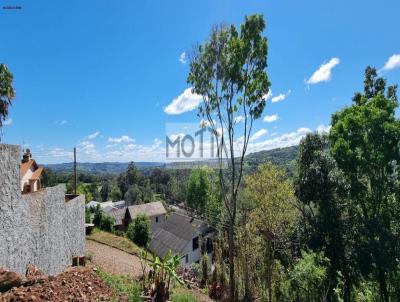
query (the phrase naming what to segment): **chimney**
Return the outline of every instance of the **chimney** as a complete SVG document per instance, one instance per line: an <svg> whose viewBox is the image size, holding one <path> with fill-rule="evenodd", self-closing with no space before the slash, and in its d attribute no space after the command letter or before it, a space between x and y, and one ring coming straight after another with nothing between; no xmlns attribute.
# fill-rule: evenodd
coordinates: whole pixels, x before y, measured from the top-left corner
<svg viewBox="0 0 400 302"><path fill-rule="evenodd" d="M24 163L29 162L31 160L32 156L31 151L30 153L30 149L26 149L25 153L23 155L22 161L20 162Z"/></svg>

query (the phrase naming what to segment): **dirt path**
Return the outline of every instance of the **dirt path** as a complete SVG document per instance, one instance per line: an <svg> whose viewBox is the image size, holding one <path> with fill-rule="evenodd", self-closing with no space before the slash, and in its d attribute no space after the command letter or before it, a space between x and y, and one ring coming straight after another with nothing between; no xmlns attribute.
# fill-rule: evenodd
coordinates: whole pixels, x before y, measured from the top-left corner
<svg viewBox="0 0 400 302"><path fill-rule="evenodd" d="M136 256L127 253L122 251L100 243L90 240L86 240L86 251L92 254L92 262L97 265L101 266L102 269L107 272L121 275L122 274L128 275L134 278L139 278L141 275L140 263L140 259Z"/></svg>

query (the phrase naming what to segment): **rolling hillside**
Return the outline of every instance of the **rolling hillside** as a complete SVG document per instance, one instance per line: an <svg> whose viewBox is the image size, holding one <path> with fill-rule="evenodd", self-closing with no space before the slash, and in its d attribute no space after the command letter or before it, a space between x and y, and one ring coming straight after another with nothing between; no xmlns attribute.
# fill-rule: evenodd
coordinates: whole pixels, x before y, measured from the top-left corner
<svg viewBox="0 0 400 302"><path fill-rule="evenodd" d="M270 161L277 165L284 167L290 174L292 171L295 158L297 154L298 146L288 147L252 153L246 156L246 170L250 172L254 171L258 165L268 161ZM78 171L96 174L107 173L118 174L126 170L129 163L127 162L122 163L120 162L105 162L101 163L78 163L77 165ZM70 163L52 164L46 165L46 167L56 172L70 172L73 168L73 163L69 162ZM167 167L175 164L167 164L159 162L135 162L135 165L140 169L149 169L157 167ZM198 166L199 162L193 162L193 166ZM186 162L186 163L190 168L190 163Z"/></svg>

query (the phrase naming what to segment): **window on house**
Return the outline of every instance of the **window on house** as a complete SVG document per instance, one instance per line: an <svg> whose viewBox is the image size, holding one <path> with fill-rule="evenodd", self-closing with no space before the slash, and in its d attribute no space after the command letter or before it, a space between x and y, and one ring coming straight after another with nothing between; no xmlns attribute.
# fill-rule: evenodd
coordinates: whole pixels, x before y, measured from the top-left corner
<svg viewBox="0 0 400 302"><path fill-rule="evenodd" d="M187 253L185 256L185 263L188 263L189 261L189 257Z"/></svg>
<svg viewBox="0 0 400 302"><path fill-rule="evenodd" d="M159 219L157 215L156 218L156 223L158 223Z"/></svg>
<svg viewBox="0 0 400 302"><path fill-rule="evenodd" d="M199 248L199 237L195 237L194 239L193 237L192 243L193 247L193 251Z"/></svg>

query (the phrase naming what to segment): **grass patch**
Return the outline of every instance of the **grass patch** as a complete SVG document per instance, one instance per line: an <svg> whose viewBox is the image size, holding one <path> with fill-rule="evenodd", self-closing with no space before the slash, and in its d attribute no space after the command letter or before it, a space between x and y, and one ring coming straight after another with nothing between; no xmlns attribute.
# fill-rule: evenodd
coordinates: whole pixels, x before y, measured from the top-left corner
<svg viewBox="0 0 400 302"><path fill-rule="evenodd" d="M174 292L176 293L173 293L171 298L172 302L197 302L198 300L190 293L178 292Z"/></svg>
<svg viewBox="0 0 400 302"><path fill-rule="evenodd" d="M133 255L139 256L142 249L126 237L119 236L106 232L96 229L91 234L87 236L87 239L95 241L112 247L116 248Z"/></svg>
<svg viewBox="0 0 400 302"><path fill-rule="evenodd" d="M140 298L141 292L139 284L133 280L125 276L120 276L112 274L107 273L99 269L96 272L102 280L109 286L119 293L127 296L130 302L140 302L144 301Z"/></svg>

